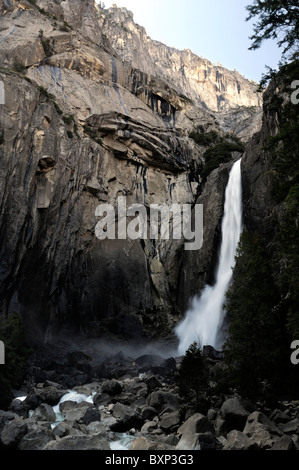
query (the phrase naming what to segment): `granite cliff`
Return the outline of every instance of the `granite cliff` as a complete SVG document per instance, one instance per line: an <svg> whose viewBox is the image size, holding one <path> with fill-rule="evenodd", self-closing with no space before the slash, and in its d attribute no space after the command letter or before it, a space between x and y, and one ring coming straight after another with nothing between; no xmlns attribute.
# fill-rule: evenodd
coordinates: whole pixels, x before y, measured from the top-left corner
<svg viewBox="0 0 299 470"><path fill-rule="evenodd" d="M232 162L243 154L240 139L244 144L261 126L261 97L255 93L255 86L236 72L231 72L197 57L190 51L177 51L148 38L144 29L135 24L131 13L123 9L100 10L92 0L32 1L0 0L0 79L4 84L6 104L0 105L1 165L0 177L1 199L0 228L1 251L0 292L2 314L21 313L31 341L36 342L53 338L66 324L88 334L101 335L108 332L129 337L167 335L184 312L190 296L198 292L205 281L213 278L214 253L218 243L225 187ZM148 207L152 204L204 204L204 241L202 249L193 253L184 252L184 240L98 240L95 235L96 209L99 204L108 202L117 209L117 196L127 196L127 204L138 203ZM224 142L230 145L229 158L206 174L206 149ZM196 141L195 136L210 136L210 143Z"/></svg>

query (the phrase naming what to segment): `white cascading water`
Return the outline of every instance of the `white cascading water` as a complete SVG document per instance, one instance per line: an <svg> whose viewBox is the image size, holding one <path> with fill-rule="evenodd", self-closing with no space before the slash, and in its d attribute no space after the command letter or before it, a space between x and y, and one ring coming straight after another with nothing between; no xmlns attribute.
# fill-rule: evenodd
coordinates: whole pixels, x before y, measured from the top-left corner
<svg viewBox="0 0 299 470"><path fill-rule="evenodd" d="M192 343L197 342L201 348L206 345L212 346L216 349L221 349L224 340L220 338L220 334L224 319L223 304L225 300L225 294L229 286L232 276L232 272L235 262L236 251L240 236L242 227L242 194L241 171L241 159L233 164L226 189L225 198L224 213L222 223L222 238L220 254L215 283L213 286L206 285L203 290L200 297L194 297L191 307L187 312L182 322L175 328L175 332L179 339L178 354L183 355Z"/></svg>

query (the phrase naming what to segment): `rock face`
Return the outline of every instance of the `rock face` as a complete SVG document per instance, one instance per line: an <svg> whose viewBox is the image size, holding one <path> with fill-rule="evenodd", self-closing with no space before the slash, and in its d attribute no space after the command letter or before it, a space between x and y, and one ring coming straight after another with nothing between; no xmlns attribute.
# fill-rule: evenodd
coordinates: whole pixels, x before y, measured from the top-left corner
<svg viewBox="0 0 299 470"><path fill-rule="evenodd" d="M247 80L236 71L230 71L219 65L215 65L205 59L198 57L188 49L181 51L167 46L150 38L143 27L135 24L132 13L124 8L117 8L113 7L107 10L100 9L100 19L103 32L107 37L115 50L124 61L130 63L137 69L141 70L149 75L161 77L168 83L177 88L179 92L193 100L196 104L212 111L230 110L239 106L250 107L261 107L261 95L256 93L256 88L254 84Z"/></svg>
<svg viewBox="0 0 299 470"><path fill-rule="evenodd" d="M197 145L189 133L216 131L222 136L235 126L235 121L216 116L212 111L232 109L255 118L254 125L246 123L241 132L249 138L258 121L259 100L253 91L253 86L237 74L219 70L185 50L180 56L177 63L183 62L189 85L183 81L180 87L161 71L162 61L156 70L146 69L138 54L124 62L123 50L130 52L130 43L118 47L114 40L121 18L132 31L132 41L146 36L134 23L130 14L122 9L105 12L97 8L93 1L53 1L21 2L11 1L0 2L1 23L0 79L5 87L5 105L0 105L0 166L1 209L0 218L1 261L0 284L1 313L17 312L22 315L30 340L34 342L49 340L66 324L94 335L110 332L128 337L169 334L182 314L190 294L200 287L213 263L212 248L217 242L217 232L222 214L224 191L231 162L215 170L203 185L201 174L205 164L204 147ZM118 212L118 196L126 197L127 206L138 203L148 208L153 204L180 205L204 202L206 214L214 213L206 219L206 235L202 249L189 258L184 250L184 239L136 239L100 240L95 236L96 210L99 204L108 203ZM151 61L165 46L147 40ZM186 274L191 268L193 278L199 279L194 288ZM214 86L225 89L223 99ZM176 52L169 50L167 61ZM217 210L212 210L216 198ZM206 74L206 82L199 82Z"/></svg>
<svg viewBox="0 0 299 470"><path fill-rule="evenodd" d="M245 211L244 215L246 224L253 230L259 229L265 238L269 240L273 237L274 229L276 222L272 221L278 216L278 207L274 208L270 192L271 184L271 178L270 174L272 170L271 160L268 153L264 148L269 137L275 135L278 131L280 123L278 113L270 107L272 96L278 91L274 82L270 82L268 87L264 94L263 113L263 124L261 129L248 143L242 163L243 175L243 196Z"/></svg>

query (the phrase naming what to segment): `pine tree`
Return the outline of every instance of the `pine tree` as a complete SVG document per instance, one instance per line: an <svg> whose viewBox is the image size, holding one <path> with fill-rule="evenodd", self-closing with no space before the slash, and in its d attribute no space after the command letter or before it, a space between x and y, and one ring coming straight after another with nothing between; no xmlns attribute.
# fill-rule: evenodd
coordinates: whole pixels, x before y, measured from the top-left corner
<svg viewBox="0 0 299 470"><path fill-rule="evenodd" d="M187 350L182 360L179 370L179 394L185 405L192 406L195 410L199 410L201 400L204 394L208 390L209 384L209 376L208 367L205 359L199 346L194 342Z"/></svg>
<svg viewBox="0 0 299 470"><path fill-rule="evenodd" d="M250 398L264 397L265 393L264 385L267 380L273 388L280 379L281 363L283 358L282 349L283 326L279 314L276 314L275 307L279 303L271 273L271 265L261 237L257 233L251 234L243 231L238 249L233 277L234 281L227 293L225 307L227 313L228 331L228 339L224 349L226 359L229 365L231 385L237 387L241 395Z"/></svg>
<svg viewBox="0 0 299 470"><path fill-rule="evenodd" d="M277 40L277 45L280 47L284 47L283 55L287 56L291 56L294 51L298 53L299 47L299 15L298 0L254 0L253 5L246 6L249 13L247 20L248 21L255 17L258 17L258 22L254 26L254 34L249 38L253 41L250 49L254 50L259 48L265 39L272 39Z"/></svg>

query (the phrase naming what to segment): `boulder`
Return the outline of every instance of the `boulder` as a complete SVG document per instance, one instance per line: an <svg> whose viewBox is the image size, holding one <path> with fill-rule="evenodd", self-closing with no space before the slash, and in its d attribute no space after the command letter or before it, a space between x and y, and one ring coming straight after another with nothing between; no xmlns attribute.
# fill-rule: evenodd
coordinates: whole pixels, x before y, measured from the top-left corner
<svg viewBox="0 0 299 470"><path fill-rule="evenodd" d="M200 447L201 450L218 450L221 446L215 436L212 432L206 432L204 433L198 433L197 437L198 439L198 443Z"/></svg>
<svg viewBox="0 0 299 470"><path fill-rule="evenodd" d="M141 431L141 433L144 434L149 434L153 431L159 428L156 421L148 421L142 426Z"/></svg>
<svg viewBox="0 0 299 470"><path fill-rule="evenodd" d="M253 442L256 442L259 447L264 450L271 449L276 441L278 441L283 435L282 431L264 414L258 411L256 411L248 416L246 424L243 431Z"/></svg>
<svg viewBox="0 0 299 470"><path fill-rule="evenodd" d="M175 412L163 414L161 418L159 423L161 428L164 432L169 433L175 430L179 425L181 421L180 415L180 411L175 411Z"/></svg>
<svg viewBox="0 0 299 470"><path fill-rule="evenodd" d="M110 426L111 431L118 432L124 432L128 431L133 428L138 429L142 427L144 423L144 419L140 413L136 410L129 406L120 403L116 403L113 409L113 417L118 419L118 421L114 423Z"/></svg>
<svg viewBox="0 0 299 470"><path fill-rule="evenodd" d="M161 388L162 386L161 382L158 380L157 376L150 376L144 380L144 381L147 386L149 394L157 389Z"/></svg>
<svg viewBox="0 0 299 470"><path fill-rule="evenodd" d="M145 406L142 410L142 417L146 420L152 420L156 415L157 417L157 410L154 408L150 406Z"/></svg>
<svg viewBox="0 0 299 470"><path fill-rule="evenodd" d="M139 366L145 371L150 370L152 366L158 366L162 364L164 360L163 356L146 354L139 357L135 359L135 363Z"/></svg>
<svg viewBox="0 0 299 470"><path fill-rule="evenodd" d="M290 436L283 436L277 440L274 444L271 449L271 451L274 450L285 451L285 450L289 451L292 450L296 450L294 442Z"/></svg>
<svg viewBox="0 0 299 470"><path fill-rule="evenodd" d="M9 410L10 411L16 414L21 417L26 418L27 418L28 414L30 409L28 405L23 401L16 398L10 403Z"/></svg>
<svg viewBox="0 0 299 470"><path fill-rule="evenodd" d="M15 413L11 411L5 411L0 409L0 432L1 430L7 421L9 421L13 420L19 416Z"/></svg>
<svg viewBox="0 0 299 470"><path fill-rule="evenodd" d="M279 423L278 426L281 431L286 434L298 434L299 432L299 419L297 418L294 419L284 423Z"/></svg>
<svg viewBox="0 0 299 470"><path fill-rule="evenodd" d="M207 417L199 413L197 413L192 416L184 423L180 426L177 432L181 437L179 442L176 447L176 450L200 450L201 446L198 438L198 434L209 433L214 433L213 427Z"/></svg>
<svg viewBox="0 0 299 470"><path fill-rule="evenodd" d="M69 390L53 387L55 386L49 386L41 389L36 389L28 395L24 401L24 405L29 406L31 410L37 408L40 404L44 403L53 406L57 404L64 394L65 395Z"/></svg>
<svg viewBox="0 0 299 470"><path fill-rule="evenodd" d="M111 398L109 394L107 393L98 392L93 398L93 402L95 405L96 406L100 406L102 405L107 406L111 400Z"/></svg>
<svg viewBox="0 0 299 470"><path fill-rule="evenodd" d="M72 435L63 437L60 439L50 442L45 445L44 450L74 450L78 451L93 450L111 450L106 435L101 433L93 435Z"/></svg>
<svg viewBox="0 0 299 470"><path fill-rule="evenodd" d="M55 437L57 437L56 436L60 438L70 435L81 435L84 433L70 424L72 423L65 422L61 422L55 426L52 432Z"/></svg>
<svg viewBox="0 0 299 470"><path fill-rule="evenodd" d="M44 421L55 422L56 420L56 415L53 409L49 404L45 403L44 403L40 405L34 411L32 415L32 418L37 420L40 421Z"/></svg>
<svg viewBox="0 0 299 470"><path fill-rule="evenodd" d="M129 450L131 451L135 450L142 451L156 450L154 451L161 450L173 450L176 448L172 446L164 443L162 443L151 441L142 436L143 437L139 437L135 440L133 442Z"/></svg>
<svg viewBox="0 0 299 470"><path fill-rule="evenodd" d="M226 442L222 449L223 450L258 450L259 448L256 442L252 441L247 435L242 432L237 430L233 430L228 433Z"/></svg>
<svg viewBox="0 0 299 470"><path fill-rule="evenodd" d="M101 420L101 414L97 407L90 406L92 407L88 407L85 412L81 419L81 422L87 426L88 425L93 422L100 422Z"/></svg>
<svg viewBox="0 0 299 470"><path fill-rule="evenodd" d="M179 409L179 404L177 396L170 392L167 392L159 390L151 393L148 398L148 405L154 408L160 413L166 409L167 408L169 408L175 411Z"/></svg>
<svg viewBox="0 0 299 470"><path fill-rule="evenodd" d="M112 380L107 380L102 384L101 389L101 393L107 394L111 396L115 396L121 393L122 389L122 386L120 382L115 379L110 379Z"/></svg>
<svg viewBox="0 0 299 470"><path fill-rule="evenodd" d="M5 423L0 435L0 442L4 447L11 448L16 448L22 438L28 431L27 425L24 419L18 417L12 420L9 420Z"/></svg>
<svg viewBox="0 0 299 470"><path fill-rule="evenodd" d="M65 420L69 422L71 422L84 423L85 417L86 416L88 416L87 413L91 413L89 411L90 408L94 409L94 406L90 403L84 402L80 402L82 403L77 403L73 408L65 412ZM99 411L97 415L98 416L99 415ZM98 417L97 419L94 420L98 420ZM93 413L92 411L91 414Z"/></svg>
<svg viewBox="0 0 299 470"><path fill-rule="evenodd" d="M18 446L18 450L42 450L48 442L55 440L55 436L51 430L40 426L41 427L36 427L26 434L20 441Z"/></svg>
<svg viewBox="0 0 299 470"><path fill-rule="evenodd" d="M250 415L250 411L247 410L241 400L237 398L231 398L226 400L223 404L221 408L220 413L223 418L225 422L225 426L227 431L228 432L232 430L238 430L243 431L245 425L248 417Z"/></svg>

